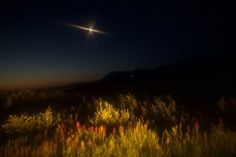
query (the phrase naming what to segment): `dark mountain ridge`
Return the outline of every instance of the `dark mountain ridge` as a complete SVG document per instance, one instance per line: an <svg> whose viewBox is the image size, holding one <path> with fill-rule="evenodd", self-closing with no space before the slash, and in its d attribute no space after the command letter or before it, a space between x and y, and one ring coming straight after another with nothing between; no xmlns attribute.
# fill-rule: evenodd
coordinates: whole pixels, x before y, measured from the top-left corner
<svg viewBox="0 0 236 157"><path fill-rule="evenodd" d="M183 100L190 103L200 105L198 104L206 105L208 102L215 103L216 100L223 96L230 97L236 97L236 82L235 84L236 77L235 73L236 63L236 56L219 56L217 57L207 57L195 58L187 60L186 61L167 66L161 66L157 68L151 69L140 69L129 71L116 71L108 73L104 78L95 82L89 83L78 83L67 87L68 90L77 90L82 92L80 93L87 93L90 95L96 95L100 96L105 95L114 95L117 93L125 93L130 92L142 96L146 94L149 95L173 95L175 98Z"/></svg>
<svg viewBox="0 0 236 157"><path fill-rule="evenodd" d="M104 77L101 81L106 82L106 81L110 82L129 81L144 81L148 80L152 81L169 80L179 80L177 79L189 80L189 79L198 81L203 80L231 80L235 78L234 72L236 65L235 58L202 58L198 59L193 59L180 63L168 66L161 66L157 68L153 69L141 69L130 71L117 71L111 72Z"/></svg>

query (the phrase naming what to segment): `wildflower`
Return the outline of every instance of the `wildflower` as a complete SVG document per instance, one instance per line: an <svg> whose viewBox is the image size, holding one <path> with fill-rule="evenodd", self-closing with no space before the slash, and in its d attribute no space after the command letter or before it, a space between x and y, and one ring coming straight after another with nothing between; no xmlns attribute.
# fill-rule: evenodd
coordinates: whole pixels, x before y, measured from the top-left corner
<svg viewBox="0 0 236 157"><path fill-rule="evenodd" d="M98 128L96 126L94 129L95 134L96 133L98 133Z"/></svg>
<svg viewBox="0 0 236 157"><path fill-rule="evenodd" d="M200 125L198 121L196 121L195 124L195 129L198 131L200 127Z"/></svg>
<svg viewBox="0 0 236 157"><path fill-rule="evenodd" d="M106 134L106 128L102 125L99 130L100 130L100 131L102 135L103 140L104 139Z"/></svg>
<svg viewBox="0 0 236 157"><path fill-rule="evenodd" d="M124 132L124 127L122 126L120 126L119 129L120 134L123 134Z"/></svg>
<svg viewBox="0 0 236 157"><path fill-rule="evenodd" d="M81 127L79 121L77 121L76 126L78 134L79 133L81 129Z"/></svg>
<svg viewBox="0 0 236 157"><path fill-rule="evenodd" d="M76 138L75 134L72 134L71 137L73 140Z"/></svg>
<svg viewBox="0 0 236 157"><path fill-rule="evenodd" d="M64 134L66 130L64 123L59 123L58 126L57 130L58 134L62 137L64 137Z"/></svg>
<svg viewBox="0 0 236 157"><path fill-rule="evenodd" d="M116 128L113 127L112 132L113 135L117 134L116 133Z"/></svg>
<svg viewBox="0 0 236 157"><path fill-rule="evenodd" d="M71 143L72 139L70 136L66 139L66 143L69 144Z"/></svg>

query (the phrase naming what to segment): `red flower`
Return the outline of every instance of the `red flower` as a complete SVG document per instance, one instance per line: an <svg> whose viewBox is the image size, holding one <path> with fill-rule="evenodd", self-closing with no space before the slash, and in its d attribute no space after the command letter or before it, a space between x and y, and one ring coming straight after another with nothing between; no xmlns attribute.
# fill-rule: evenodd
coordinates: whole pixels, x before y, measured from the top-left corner
<svg viewBox="0 0 236 157"><path fill-rule="evenodd" d="M112 132L113 135L117 134L116 133L116 129L117 128L113 127Z"/></svg>
<svg viewBox="0 0 236 157"><path fill-rule="evenodd" d="M103 140L104 139L106 134L106 129L103 125L101 126L100 126L99 130L102 135Z"/></svg>
<svg viewBox="0 0 236 157"><path fill-rule="evenodd" d="M123 126L119 126L119 130L120 134L123 134L124 132L124 127Z"/></svg>
<svg viewBox="0 0 236 157"><path fill-rule="evenodd" d="M64 137L65 131L66 133L66 128L63 122L61 123L59 123L58 126L57 131L61 137Z"/></svg>
<svg viewBox="0 0 236 157"><path fill-rule="evenodd" d="M76 126L78 132L80 132L81 128L81 126L79 122L80 121L77 121Z"/></svg>
<svg viewBox="0 0 236 157"><path fill-rule="evenodd" d="M195 129L198 130L199 130L200 126L199 121L196 121L195 124Z"/></svg>

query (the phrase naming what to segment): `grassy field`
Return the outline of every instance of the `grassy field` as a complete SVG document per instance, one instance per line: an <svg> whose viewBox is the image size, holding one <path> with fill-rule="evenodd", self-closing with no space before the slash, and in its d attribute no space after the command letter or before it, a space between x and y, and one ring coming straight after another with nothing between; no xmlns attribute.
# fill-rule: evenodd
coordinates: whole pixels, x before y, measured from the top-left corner
<svg viewBox="0 0 236 157"><path fill-rule="evenodd" d="M43 90L39 91L0 91L1 112L0 143L0 157L55 157L98 156L147 156L170 157L236 157L236 132L231 126L229 121L235 122L233 119L236 112L236 103L235 99L229 98L220 98L216 102L216 106L217 110L213 111L215 114L214 118L202 116L200 111L194 114L179 104L170 96L165 96L138 98L131 94L118 95L114 100L98 97L89 98L79 93L68 93L58 90L49 91Z"/></svg>

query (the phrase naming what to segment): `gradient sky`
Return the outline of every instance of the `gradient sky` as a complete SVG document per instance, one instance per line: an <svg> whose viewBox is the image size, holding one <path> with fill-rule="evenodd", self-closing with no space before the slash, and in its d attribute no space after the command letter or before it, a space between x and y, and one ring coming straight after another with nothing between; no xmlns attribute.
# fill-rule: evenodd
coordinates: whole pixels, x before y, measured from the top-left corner
<svg viewBox="0 0 236 157"><path fill-rule="evenodd" d="M100 79L106 74L111 71L139 69L140 68L152 68L167 64L172 64L193 57L208 55L215 55L235 52L234 25L233 7L227 6L221 2L207 0L203 1L197 0L191 1L187 0L181 1L176 1L172 0L151 2L121 1L72 1L68 0L64 1L36 1L27 0L21 1L3 1L0 2L0 88L45 87L81 81L90 81ZM111 33L111 35L101 35L95 34L90 36L84 31L71 28L64 25L64 23L72 23L87 26L94 22L96 28L106 32Z"/></svg>

